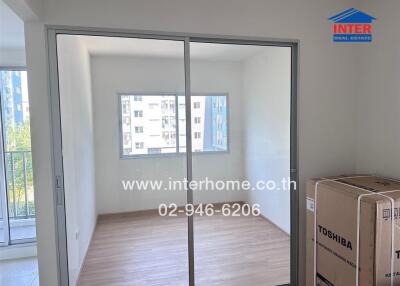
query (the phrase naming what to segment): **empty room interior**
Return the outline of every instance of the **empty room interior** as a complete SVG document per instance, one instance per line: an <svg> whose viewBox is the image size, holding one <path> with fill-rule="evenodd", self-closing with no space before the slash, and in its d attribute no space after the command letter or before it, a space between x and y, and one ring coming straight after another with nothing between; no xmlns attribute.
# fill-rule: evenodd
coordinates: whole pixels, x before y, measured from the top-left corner
<svg viewBox="0 0 400 286"><path fill-rule="evenodd" d="M194 270L195 285L282 285L290 282L291 257L290 252L290 189L268 189L266 179L290 178L291 77L292 59L290 47L266 45L250 45L229 43L191 42L185 53L184 41L178 40L59 34L57 38L57 54L65 195L65 216L67 236L69 285L189 285L190 268ZM187 188L185 181L189 177L199 185ZM244 182L258 187L239 186L234 182ZM191 237L188 229L192 227L194 231ZM188 85L190 85L190 97L188 102ZM191 239L195 249L189 248ZM190 115L190 124L185 120ZM192 147L188 153L186 146Z"/></svg>

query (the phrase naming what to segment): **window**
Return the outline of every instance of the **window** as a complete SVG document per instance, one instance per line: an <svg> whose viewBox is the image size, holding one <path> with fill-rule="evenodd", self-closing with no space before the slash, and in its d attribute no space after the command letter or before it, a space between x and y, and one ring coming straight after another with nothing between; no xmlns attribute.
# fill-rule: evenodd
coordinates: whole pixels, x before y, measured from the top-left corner
<svg viewBox="0 0 400 286"><path fill-rule="evenodd" d="M169 117L167 116L162 116L162 128L165 129L168 127L169 127Z"/></svg>
<svg viewBox="0 0 400 286"><path fill-rule="evenodd" d="M135 144L135 148L138 149L143 149L144 147L144 142L136 142Z"/></svg>
<svg viewBox="0 0 400 286"><path fill-rule="evenodd" d="M127 100L123 100L122 103L122 113L125 115L129 114L130 110L130 102Z"/></svg>
<svg viewBox="0 0 400 286"><path fill-rule="evenodd" d="M185 96L181 94L161 95L120 95L121 110L120 119L122 123L120 133L123 136L121 150L123 156L149 155L160 154L176 154L186 152L186 129L185 106ZM227 95L216 95L209 94L205 95L192 95L192 116L193 120L192 131L192 147L193 152L223 152L228 150L228 140L227 131L228 127L227 116L228 109L227 102Z"/></svg>
<svg viewBox="0 0 400 286"><path fill-rule="evenodd" d="M19 243L32 242L36 239L35 222L36 211L34 199L35 195L35 188L33 179L30 122L28 88L27 72L24 70L12 70L0 69L0 94L2 99L0 103L1 113L0 120L1 124L0 131L3 137L3 141L0 147L3 157L4 174L2 174L4 181L4 185L0 189L0 244L6 245ZM25 227L28 226L29 230Z"/></svg>
<svg viewBox="0 0 400 286"><path fill-rule="evenodd" d="M129 133L124 133L123 137L124 141L123 142L124 146L127 146L131 144L131 134Z"/></svg>
<svg viewBox="0 0 400 286"><path fill-rule="evenodd" d="M135 110L134 113L134 117L143 117L143 111Z"/></svg>
<svg viewBox="0 0 400 286"><path fill-rule="evenodd" d="M131 119L129 116L124 116L123 118L124 124L129 125L130 125Z"/></svg>

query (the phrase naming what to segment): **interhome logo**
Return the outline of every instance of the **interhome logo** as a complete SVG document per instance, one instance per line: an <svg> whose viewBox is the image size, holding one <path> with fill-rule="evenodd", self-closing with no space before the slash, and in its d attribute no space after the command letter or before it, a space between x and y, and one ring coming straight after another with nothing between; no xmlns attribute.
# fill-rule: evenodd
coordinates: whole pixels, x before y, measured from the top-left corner
<svg viewBox="0 0 400 286"><path fill-rule="evenodd" d="M333 42L372 42L372 22L377 19L363 12L353 8L351 8L331 17L328 19L334 22L333 27Z"/></svg>

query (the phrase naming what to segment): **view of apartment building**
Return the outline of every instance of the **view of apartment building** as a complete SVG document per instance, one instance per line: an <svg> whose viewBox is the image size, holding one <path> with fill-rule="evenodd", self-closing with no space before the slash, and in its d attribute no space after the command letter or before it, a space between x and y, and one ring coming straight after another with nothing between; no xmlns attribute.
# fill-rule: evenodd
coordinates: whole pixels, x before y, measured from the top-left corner
<svg viewBox="0 0 400 286"><path fill-rule="evenodd" d="M186 128L185 97L181 95L121 95L121 121L122 143L123 156L157 154L176 153L179 145L179 152L186 152ZM215 151L227 151L227 115L226 96L193 96L191 104L192 108L192 148L194 152ZM178 109L175 108L178 102Z"/></svg>
<svg viewBox="0 0 400 286"><path fill-rule="evenodd" d="M29 105L27 87L27 73L24 71L4 71L0 73L0 91L3 96L2 107L3 116L3 120L6 124L17 125L21 124L29 118Z"/></svg>

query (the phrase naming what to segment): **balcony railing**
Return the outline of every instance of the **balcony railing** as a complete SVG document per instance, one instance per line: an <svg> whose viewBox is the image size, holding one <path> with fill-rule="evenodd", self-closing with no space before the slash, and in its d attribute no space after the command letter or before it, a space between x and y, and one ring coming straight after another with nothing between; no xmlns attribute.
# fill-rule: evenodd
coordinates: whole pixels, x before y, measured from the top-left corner
<svg viewBox="0 0 400 286"><path fill-rule="evenodd" d="M35 217L34 193L32 165L32 156L31 151L9 151L5 152L5 164L6 180L8 200L8 211L10 219L26 219Z"/></svg>

